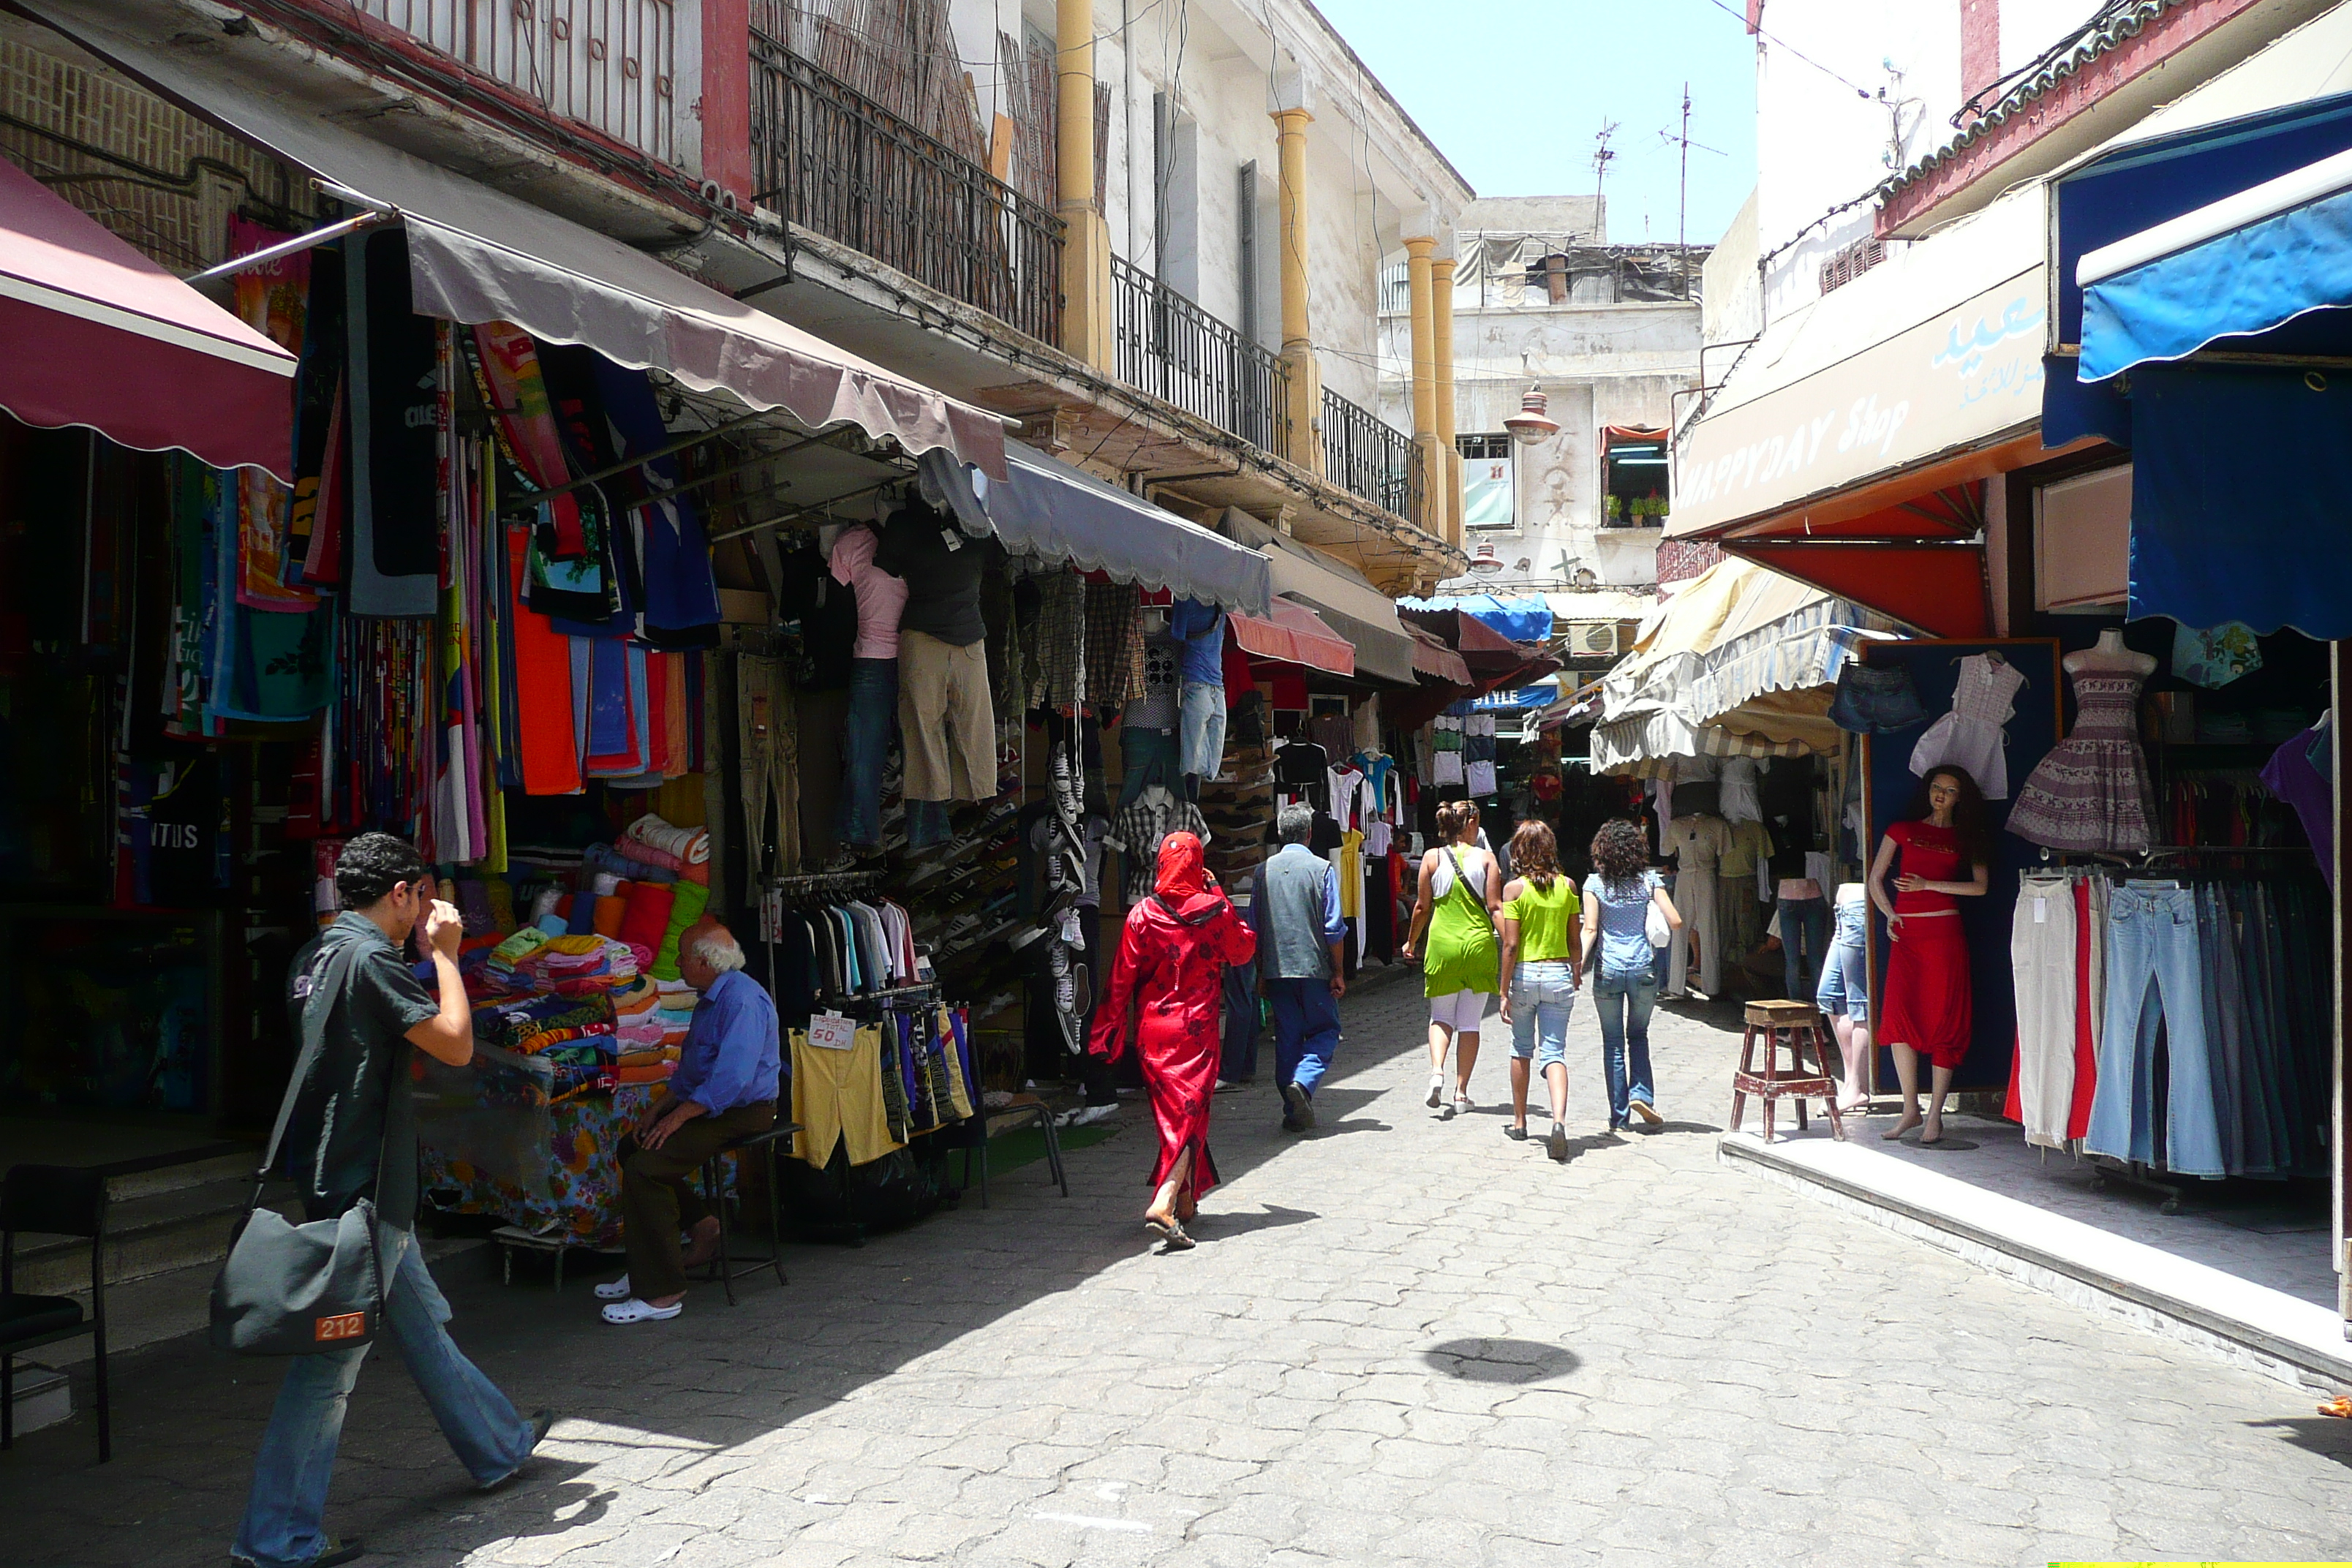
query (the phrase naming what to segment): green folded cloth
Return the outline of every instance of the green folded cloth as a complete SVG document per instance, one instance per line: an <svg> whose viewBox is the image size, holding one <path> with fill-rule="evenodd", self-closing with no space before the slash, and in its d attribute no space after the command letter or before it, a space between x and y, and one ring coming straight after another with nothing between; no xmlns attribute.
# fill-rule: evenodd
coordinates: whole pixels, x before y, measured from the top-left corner
<svg viewBox="0 0 2352 1568"><path fill-rule="evenodd" d="M709 895L709 888L702 884L682 881L675 885L676 893L669 922L656 953L651 973L656 980L676 980L681 977L677 961L680 941L685 931L701 919L706 911Z"/></svg>

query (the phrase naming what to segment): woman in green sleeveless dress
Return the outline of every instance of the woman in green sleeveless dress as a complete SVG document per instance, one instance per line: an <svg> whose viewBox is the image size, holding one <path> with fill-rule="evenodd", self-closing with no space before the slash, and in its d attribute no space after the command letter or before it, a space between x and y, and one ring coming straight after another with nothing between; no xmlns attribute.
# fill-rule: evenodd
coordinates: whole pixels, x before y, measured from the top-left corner
<svg viewBox="0 0 2352 1568"><path fill-rule="evenodd" d="M1420 954L1430 1010L1428 1042L1432 1071L1427 1104L1446 1118L1473 1109L1467 1089L1478 1049L1479 1031L1487 1001L1497 993L1499 970L1496 917L1500 902L1500 871L1492 854L1480 846L1479 811L1474 801L1463 800L1446 803L1438 811L1439 847L1423 855L1412 930L1402 955L1409 962ZM1455 1044L1455 1088L1450 1107L1445 1100L1445 1058L1449 1044Z"/></svg>

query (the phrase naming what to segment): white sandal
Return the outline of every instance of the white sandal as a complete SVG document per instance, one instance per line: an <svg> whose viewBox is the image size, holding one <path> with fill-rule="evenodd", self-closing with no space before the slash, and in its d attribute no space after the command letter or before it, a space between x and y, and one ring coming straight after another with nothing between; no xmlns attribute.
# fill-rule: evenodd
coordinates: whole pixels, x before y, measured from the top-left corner
<svg viewBox="0 0 2352 1568"><path fill-rule="evenodd" d="M599 1300L620 1301L628 1300L632 1294L629 1276L625 1274L614 1280L595 1285L593 1292Z"/></svg>
<svg viewBox="0 0 2352 1568"><path fill-rule="evenodd" d="M682 1300L665 1307L656 1307L640 1299L632 1298L625 1301L608 1305L601 1309L601 1316L607 1324L625 1325L649 1321L664 1321L676 1318L682 1312Z"/></svg>

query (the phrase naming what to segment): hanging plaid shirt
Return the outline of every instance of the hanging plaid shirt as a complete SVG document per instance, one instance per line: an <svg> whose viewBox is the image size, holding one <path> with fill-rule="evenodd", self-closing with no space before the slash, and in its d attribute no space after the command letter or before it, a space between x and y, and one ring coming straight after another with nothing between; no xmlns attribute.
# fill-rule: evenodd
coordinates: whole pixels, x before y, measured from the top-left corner
<svg viewBox="0 0 2352 1568"><path fill-rule="evenodd" d="M1031 706L1045 706L1066 715L1072 712L1085 698L1087 586L1082 579L1066 572L1045 576L1041 582L1042 605L1038 619L1036 658L1038 673L1031 693Z"/></svg>
<svg viewBox="0 0 2352 1568"><path fill-rule="evenodd" d="M1198 805L1165 789L1145 791L1119 808L1113 819L1116 844L1122 851L1124 897L1130 906L1151 894L1155 884L1160 843L1170 832L1192 832L1206 846L1212 836ZM1152 804L1156 793L1160 804Z"/></svg>
<svg viewBox="0 0 2352 1568"><path fill-rule="evenodd" d="M1087 583L1086 591L1087 700L1097 711L1119 706L1141 692L1142 644L1139 588L1131 584Z"/></svg>

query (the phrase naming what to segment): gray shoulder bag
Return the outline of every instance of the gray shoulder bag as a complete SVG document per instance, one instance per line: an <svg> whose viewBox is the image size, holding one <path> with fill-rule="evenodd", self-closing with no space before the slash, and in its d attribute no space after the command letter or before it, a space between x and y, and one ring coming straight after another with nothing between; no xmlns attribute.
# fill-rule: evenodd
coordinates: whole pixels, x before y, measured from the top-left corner
<svg viewBox="0 0 2352 1568"><path fill-rule="evenodd" d="M252 1200L233 1237L231 1250L213 1285L210 1305L211 1340L216 1348L256 1356L303 1355L352 1349L369 1343L380 1330L383 1290L373 1201L362 1198L339 1217L297 1225L260 1204L299 1095L322 1050L327 1021L350 973L359 944L347 942L317 968L302 1016L302 1047L273 1130Z"/></svg>

